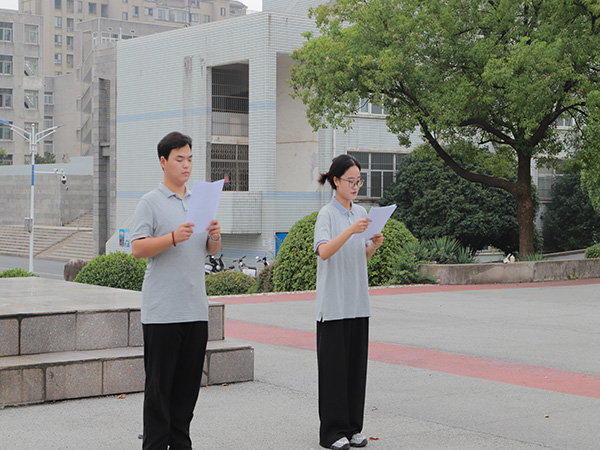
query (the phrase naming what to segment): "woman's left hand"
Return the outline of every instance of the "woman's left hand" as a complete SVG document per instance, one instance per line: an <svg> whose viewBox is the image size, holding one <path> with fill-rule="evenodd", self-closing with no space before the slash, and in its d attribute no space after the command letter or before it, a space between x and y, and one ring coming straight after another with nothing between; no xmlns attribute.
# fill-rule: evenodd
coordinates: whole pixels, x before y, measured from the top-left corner
<svg viewBox="0 0 600 450"><path fill-rule="evenodd" d="M210 222L210 226L206 229L209 235L213 241L217 241L220 239L221 235L221 229L220 225L217 220L213 220Z"/></svg>
<svg viewBox="0 0 600 450"><path fill-rule="evenodd" d="M371 239L371 245L376 249L380 247L382 245L383 241L383 234L379 233L377 234L375 234Z"/></svg>

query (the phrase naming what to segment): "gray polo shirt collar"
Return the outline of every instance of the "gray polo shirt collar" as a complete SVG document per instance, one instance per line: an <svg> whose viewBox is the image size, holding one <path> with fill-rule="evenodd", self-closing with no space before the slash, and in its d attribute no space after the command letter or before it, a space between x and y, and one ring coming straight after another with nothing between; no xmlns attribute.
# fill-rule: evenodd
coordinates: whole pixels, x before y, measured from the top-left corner
<svg viewBox="0 0 600 450"><path fill-rule="evenodd" d="M343 215L347 216L351 215L355 215L355 209L354 204L351 200L351 208L352 209L348 210L342 205L341 204L334 195L332 198L332 203L335 208Z"/></svg>
<svg viewBox="0 0 600 450"><path fill-rule="evenodd" d="M183 200L180 198L178 194L177 194L172 191L161 182L158 187L159 192L165 196L167 198L174 196L179 199L183 202L184 209L187 213L188 206L189 204L189 200L191 197L191 192L186 185L186 189Z"/></svg>

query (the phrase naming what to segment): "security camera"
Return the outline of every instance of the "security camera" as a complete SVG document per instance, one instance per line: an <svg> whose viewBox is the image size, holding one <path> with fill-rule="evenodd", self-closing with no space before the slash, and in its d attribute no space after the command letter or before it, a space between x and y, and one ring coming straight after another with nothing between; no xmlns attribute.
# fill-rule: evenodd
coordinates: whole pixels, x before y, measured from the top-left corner
<svg viewBox="0 0 600 450"><path fill-rule="evenodd" d="M67 180L67 176L66 175L62 175L61 178L61 182L62 184L66 184Z"/></svg>

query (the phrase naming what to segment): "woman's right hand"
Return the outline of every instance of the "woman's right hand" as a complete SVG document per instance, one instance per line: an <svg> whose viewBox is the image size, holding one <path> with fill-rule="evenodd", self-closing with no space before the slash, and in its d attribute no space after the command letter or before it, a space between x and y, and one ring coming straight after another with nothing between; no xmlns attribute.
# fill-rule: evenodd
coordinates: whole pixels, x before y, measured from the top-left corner
<svg viewBox="0 0 600 450"><path fill-rule="evenodd" d="M366 218L363 218L359 219L351 225L348 229L351 233L352 234L359 234L363 232L367 229L368 225L373 220Z"/></svg>

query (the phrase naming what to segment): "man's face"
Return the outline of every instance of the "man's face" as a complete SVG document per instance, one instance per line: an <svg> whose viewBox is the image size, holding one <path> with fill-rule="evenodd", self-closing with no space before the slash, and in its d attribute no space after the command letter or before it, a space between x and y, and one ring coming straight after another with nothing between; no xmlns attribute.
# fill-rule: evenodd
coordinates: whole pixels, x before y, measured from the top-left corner
<svg viewBox="0 0 600 450"><path fill-rule="evenodd" d="M186 183L190 177L193 165L192 158L192 153L189 145L184 145L186 146L171 150L168 160L161 156L160 164L164 171L165 178L172 183L179 185Z"/></svg>

